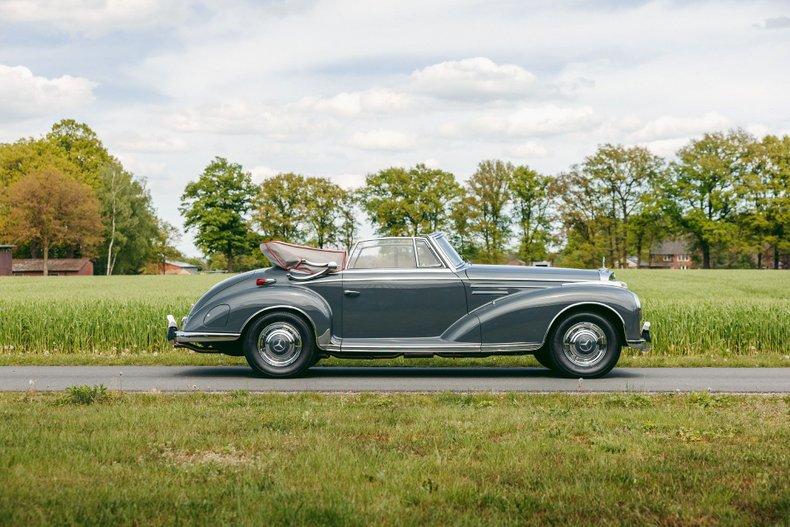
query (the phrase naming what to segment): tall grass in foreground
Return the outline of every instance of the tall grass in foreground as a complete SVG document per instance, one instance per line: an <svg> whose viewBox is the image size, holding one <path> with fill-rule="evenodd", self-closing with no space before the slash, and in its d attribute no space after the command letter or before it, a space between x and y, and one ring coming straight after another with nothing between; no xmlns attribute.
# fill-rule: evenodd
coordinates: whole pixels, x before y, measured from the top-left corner
<svg viewBox="0 0 790 527"><path fill-rule="evenodd" d="M136 355L163 352L171 348L165 340L164 317L169 312L181 317L206 289L225 277L217 275L168 276L0 278L0 353L24 354L35 353L62 354L83 353ZM783 271L670 271L617 271L618 278L627 282L642 300L644 318L653 322L654 344L653 353L659 355L695 355L740 356L756 354L790 355L790 273Z"/></svg>

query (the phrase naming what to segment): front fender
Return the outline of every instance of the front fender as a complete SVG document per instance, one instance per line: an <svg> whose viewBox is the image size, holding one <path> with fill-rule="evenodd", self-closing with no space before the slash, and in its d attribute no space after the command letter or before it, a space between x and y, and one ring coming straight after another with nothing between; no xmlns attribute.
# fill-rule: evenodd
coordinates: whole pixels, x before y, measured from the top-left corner
<svg viewBox="0 0 790 527"><path fill-rule="evenodd" d="M627 340L638 339L641 331L640 324L641 313L638 300L633 293L622 287L596 284L572 284L532 291L527 291L511 294L506 297L497 299L474 310L480 322L482 344L489 344L520 342L541 345L545 342L552 324L562 313L574 308L586 305L610 311L620 322Z"/></svg>
<svg viewBox="0 0 790 527"><path fill-rule="evenodd" d="M190 332L218 332L241 335L252 320L259 315L276 310L289 311L303 315L315 330L316 343L320 346L330 343L332 313L331 308L323 297L308 288L288 283L264 287L258 287L255 283L255 275L219 292L190 315L184 330ZM226 318L223 325L218 327L214 313L221 312Z"/></svg>

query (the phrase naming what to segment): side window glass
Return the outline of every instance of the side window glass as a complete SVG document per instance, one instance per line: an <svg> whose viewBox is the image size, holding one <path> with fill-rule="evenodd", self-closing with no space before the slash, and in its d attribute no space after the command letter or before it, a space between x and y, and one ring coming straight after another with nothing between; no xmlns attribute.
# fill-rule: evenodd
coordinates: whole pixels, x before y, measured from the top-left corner
<svg viewBox="0 0 790 527"><path fill-rule="evenodd" d="M350 269L402 268L416 268L416 263L413 244L411 240L375 240L377 241L366 242L360 245L353 256L349 266Z"/></svg>
<svg viewBox="0 0 790 527"><path fill-rule="evenodd" d="M418 266L421 268L441 268L442 264L441 262L425 240L417 238L416 243Z"/></svg>

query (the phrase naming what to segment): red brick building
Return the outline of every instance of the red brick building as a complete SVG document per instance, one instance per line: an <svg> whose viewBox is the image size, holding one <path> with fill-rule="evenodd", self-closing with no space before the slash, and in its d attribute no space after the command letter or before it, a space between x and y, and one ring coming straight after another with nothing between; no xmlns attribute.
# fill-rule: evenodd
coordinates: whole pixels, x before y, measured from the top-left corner
<svg viewBox="0 0 790 527"><path fill-rule="evenodd" d="M77 258L73 259L48 259L48 274L52 276L80 276L93 275L93 263L86 258ZM12 261L12 272L14 276L43 276L43 259L21 259Z"/></svg>
<svg viewBox="0 0 790 527"><path fill-rule="evenodd" d="M660 269L691 269L698 268L692 257L693 252L690 247L689 243L684 240L680 239L678 240L665 240L652 246L650 252L649 267Z"/></svg>

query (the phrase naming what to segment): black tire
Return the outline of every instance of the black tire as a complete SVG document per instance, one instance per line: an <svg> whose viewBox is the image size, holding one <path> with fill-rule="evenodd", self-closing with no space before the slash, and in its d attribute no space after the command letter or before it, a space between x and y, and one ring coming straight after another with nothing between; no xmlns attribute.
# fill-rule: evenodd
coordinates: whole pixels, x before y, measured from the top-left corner
<svg viewBox="0 0 790 527"><path fill-rule="evenodd" d="M542 348L534 352L534 357L542 366L551 370L554 370L554 366L550 358L549 353L547 347L542 347Z"/></svg>
<svg viewBox="0 0 790 527"><path fill-rule="evenodd" d="M312 364L317 353L312 329L308 323L300 317L286 312L279 312L266 315L252 322L245 334L243 340L244 354L248 363L256 373L269 377L293 377L304 373Z"/></svg>
<svg viewBox="0 0 790 527"><path fill-rule="evenodd" d="M563 376L578 378L596 378L606 375L614 368L620 357L622 343L618 332L608 319L596 313L583 312L570 315L561 321L555 328L550 337L548 358L554 371ZM566 348L564 342L566 338L570 342Z"/></svg>

